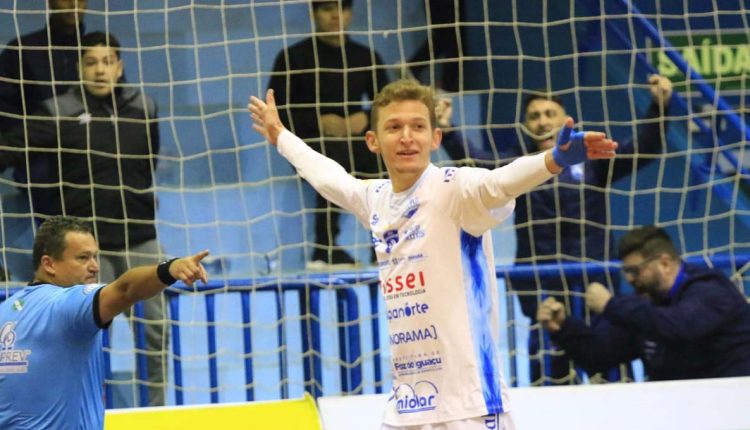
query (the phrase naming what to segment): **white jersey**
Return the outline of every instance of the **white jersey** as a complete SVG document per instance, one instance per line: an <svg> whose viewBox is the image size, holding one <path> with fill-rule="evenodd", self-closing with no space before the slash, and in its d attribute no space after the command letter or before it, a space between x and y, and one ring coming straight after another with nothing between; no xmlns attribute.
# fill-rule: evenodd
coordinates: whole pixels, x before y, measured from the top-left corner
<svg viewBox="0 0 750 430"><path fill-rule="evenodd" d="M390 425L405 426L444 422L507 412L509 408L499 348L499 307L490 229L512 214L516 196L550 177L542 157L527 157L501 169L441 168L430 165L411 189L394 194L389 180L361 181L353 178L331 161L313 151L288 131L279 137L279 150L324 197L352 212L370 230L378 258L382 293L385 299L392 361L393 387L383 422Z"/></svg>

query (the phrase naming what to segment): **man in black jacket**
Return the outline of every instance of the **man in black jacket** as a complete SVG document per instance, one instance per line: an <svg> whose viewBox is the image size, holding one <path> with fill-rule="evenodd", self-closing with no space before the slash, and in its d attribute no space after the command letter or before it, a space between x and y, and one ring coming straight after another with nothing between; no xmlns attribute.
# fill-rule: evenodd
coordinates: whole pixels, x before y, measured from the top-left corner
<svg viewBox="0 0 750 430"><path fill-rule="evenodd" d="M367 149L363 136L369 127L369 114L365 109L364 99L371 100L389 82L380 56L369 48L350 39L345 32L352 20L352 0L328 1L312 0L311 4L316 34L279 53L275 60L269 87L274 89L283 123L289 125L291 131L304 140L317 151L335 160L351 173L361 177L377 177L380 171L377 157ZM339 232L340 208L333 209L326 199L317 194L315 218L315 249L306 267L311 270L342 269L354 267L355 262L349 254L335 244Z"/></svg>
<svg viewBox="0 0 750 430"><path fill-rule="evenodd" d="M0 55L0 133L22 125L24 116L38 111L42 102L51 98L62 96L79 78L77 67L79 39L84 33L84 16L87 0L47 0L49 18L48 25L41 29L10 41ZM13 171L13 179L18 185L19 194L14 194L2 202L6 208L18 207L19 212L51 215L55 215L56 206L48 204L59 194L58 188L48 185L54 183L58 167L47 154L36 154L28 159L28 165L19 165ZM31 223L13 218L5 218L5 231L22 237L21 232L30 230ZM14 274L23 279L31 275L31 259L26 257L14 264ZM27 193L30 189L32 198L30 210ZM6 241L14 242L13 238L5 237Z"/></svg>
<svg viewBox="0 0 750 430"><path fill-rule="evenodd" d="M156 106L153 100L134 88L118 85L123 75L123 66L119 51L120 45L114 36L99 31L83 36L79 67L83 90L78 86L73 86L64 95L44 101L33 117L26 120L26 127L15 127L0 137L0 172L7 167L24 165L27 155L32 158L36 154L49 154L60 168L59 175L54 182L58 184L58 194L48 204L61 214L94 220L94 233L100 246L101 278L105 282L116 278L131 267L161 261L161 251L156 237L153 175L159 151L159 137ZM149 363L150 405L164 404L164 352L167 342L163 297L159 295L145 302L146 335Z"/></svg>
<svg viewBox="0 0 750 430"><path fill-rule="evenodd" d="M641 358L650 380L662 380L719 377L750 376L750 306L737 287L721 272L683 263L670 238L664 230L651 226L631 230L620 242L619 252L625 277L634 287L636 295L614 296L600 283L592 283L586 290L586 303L593 312L602 316L590 327L577 318L566 318L564 306L552 297L546 299L539 308L536 319L552 334L552 339L574 360L588 372L595 373L617 364Z"/></svg>
<svg viewBox="0 0 750 430"><path fill-rule="evenodd" d="M658 75L651 75L649 81L652 101L642 122L637 139L621 140L618 147L618 157L613 160L592 160L573 166L549 181L517 199L514 219L517 243L516 264L605 261L611 258L614 250L613 241L607 228L609 208L607 192L612 182L632 173L654 159L653 154L663 154L668 123L664 120L672 93L672 84L669 79ZM534 322L538 305L548 294L564 302L574 314L580 316L575 310L583 308L574 299L572 292L583 290L583 286L592 281L609 282L607 276L585 275L512 280L510 288L517 293L523 313ZM530 137L529 151L545 150L554 145L553 139L567 115L560 99L543 94L535 94L526 99L523 109L524 115L523 131ZM547 383L563 384L576 382L574 369L569 360L554 353L548 356L538 354L553 347L546 344L542 331L532 328L529 339L531 380L533 384ZM630 153L636 157L622 157Z"/></svg>

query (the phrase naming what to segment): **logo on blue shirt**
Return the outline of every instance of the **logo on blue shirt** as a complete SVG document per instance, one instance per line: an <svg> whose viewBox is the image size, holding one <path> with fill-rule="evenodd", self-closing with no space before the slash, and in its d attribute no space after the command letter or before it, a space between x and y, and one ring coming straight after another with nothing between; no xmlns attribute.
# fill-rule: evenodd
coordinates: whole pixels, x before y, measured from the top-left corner
<svg viewBox="0 0 750 430"><path fill-rule="evenodd" d="M0 330L0 373L8 374L11 373L28 373L28 357L31 353L31 350L18 350L14 349L16 338L16 331L15 333L16 322L10 321L4 324Z"/></svg>

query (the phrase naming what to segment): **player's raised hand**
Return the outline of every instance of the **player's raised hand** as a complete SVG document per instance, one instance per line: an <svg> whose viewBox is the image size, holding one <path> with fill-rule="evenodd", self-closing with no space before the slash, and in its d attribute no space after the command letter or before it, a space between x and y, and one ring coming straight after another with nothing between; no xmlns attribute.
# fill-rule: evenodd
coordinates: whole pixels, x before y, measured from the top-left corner
<svg viewBox="0 0 750 430"><path fill-rule="evenodd" d="M169 274L176 279L181 281L187 285L192 286L196 281L201 280L205 285L208 281L208 277L206 271L201 262L209 253L208 249L192 255L174 260L169 267Z"/></svg>
<svg viewBox="0 0 750 430"><path fill-rule="evenodd" d="M574 122L572 118L568 117L559 133L556 145L552 150L552 157L556 164L562 168L577 164L589 159L602 159L613 158L617 147L617 143L610 139L608 139L604 133L599 132L573 131Z"/></svg>
<svg viewBox="0 0 750 430"><path fill-rule="evenodd" d="M251 96L248 104L248 108L253 124L253 128L267 139L271 144L276 145L279 135L285 128L280 119L276 105L273 89L268 89L265 102L255 96Z"/></svg>

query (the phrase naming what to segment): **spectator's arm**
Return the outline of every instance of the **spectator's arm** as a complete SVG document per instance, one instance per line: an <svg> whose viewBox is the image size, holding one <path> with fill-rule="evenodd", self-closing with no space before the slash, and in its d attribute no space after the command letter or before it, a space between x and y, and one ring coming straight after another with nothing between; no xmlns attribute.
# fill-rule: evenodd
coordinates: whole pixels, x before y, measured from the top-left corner
<svg viewBox="0 0 750 430"><path fill-rule="evenodd" d="M618 154L645 154L649 155L662 154L666 148L664 138L668 132L668 119L670 103L672 92L672 84L669 79L653 74L649 79L652 100L639 126L637 143L631 138L621 143L618 149ZM631 156L626 157L617 157L612 162L612 181L616 180L633 172L633 163L637 162L637 168L641 168L647 165L653 158L643 158L635 160ZM609 162L598 161L594 164L598 175L603 181L607 179L610 166Z"/></svg>
<svg viewBox="0 0 750 430"><path fill-rule="evenodd" d="M40 149L45 149L56 148L58 140L56 122L49 112L43 111L36 112L34 116L47 117L44 119L35 119L31 118L26 120L25 125L17 125L5 133L0 134L0 172L10 167L21 166L26 164L27 154L31 152L41 152Z"/></svg>
<svg viewBox="0 0 750 430"><path fill-rule="evenodd" d="M592 326L587 326L583 321L573 318L567 318L557 333L552 333L551 338L560 348L565 350L566 355L591 374L605 371L613 366L630 361L639 357L641 352L638 340L633 333L620 326L611 323L605 320L599 320Z"/></svg>
<svg viewBox="0 0 750 430"><path fill-rule="evenodd" d="M7 131L20 121L9 116L21 114L21 96L19 80L19 57L17 49L17 45L11 45L0 53L0 131Z"/></svg>
<svg viewBox="0 0 750 430"><path fill-rule="evenodd" d="M607 318L630 329L642 332L649 336L659 338L669 342L684 342L702 338L710 334L719 327L732 321L746 303L739 299L730 291L731 285L724 288L715 284L703 283L690 286L678 303L671 306L655 306L647 299L636 296L613 297L606 306L604 314Z"/></svg>

